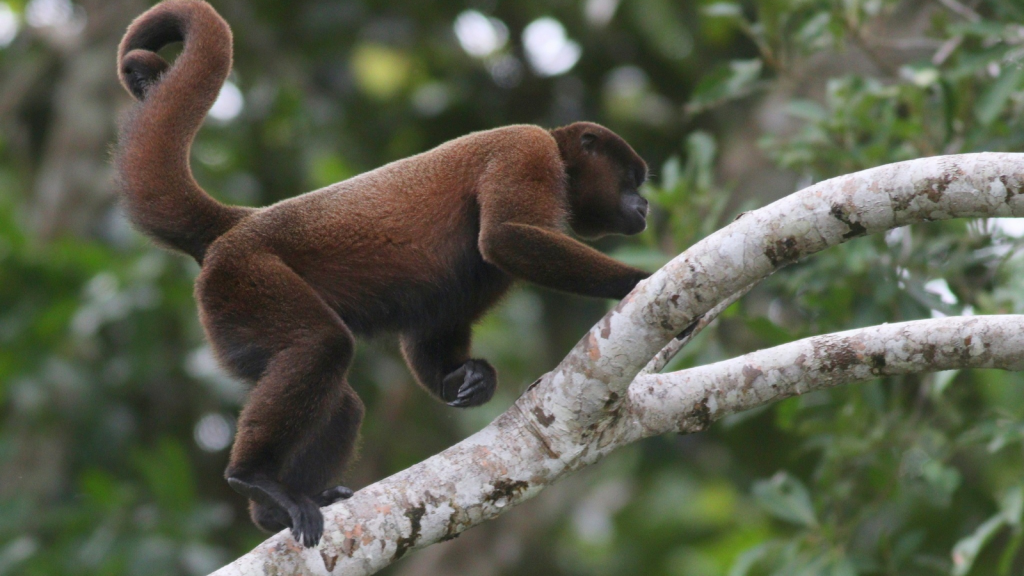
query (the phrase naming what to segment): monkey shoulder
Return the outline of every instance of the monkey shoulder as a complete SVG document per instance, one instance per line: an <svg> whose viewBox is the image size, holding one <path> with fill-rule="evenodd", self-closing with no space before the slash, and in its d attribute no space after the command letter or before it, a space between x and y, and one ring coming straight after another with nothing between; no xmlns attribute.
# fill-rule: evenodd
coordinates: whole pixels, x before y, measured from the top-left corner
<svg viewBox="0 0 1024 576"><path fill-rule="evenodd" d="M476 177L476 191L483 194L496 193L507 194L542 190L547 194L560 195L564 186L565 167L556 141L548 130L534 125L511 125L472 134L450 142L458 147L456 157L465 158L470 157L484 160Z"/></svg>
<svg viewBox="0 0 1024 576"><path fill-rule="evenodd" d="M562 164L557 143L548 130L538 126L530 125L511 125L490 131L489 146L490 165L504 169L512 169L521 173L525 169L562 170Z"/></svg>

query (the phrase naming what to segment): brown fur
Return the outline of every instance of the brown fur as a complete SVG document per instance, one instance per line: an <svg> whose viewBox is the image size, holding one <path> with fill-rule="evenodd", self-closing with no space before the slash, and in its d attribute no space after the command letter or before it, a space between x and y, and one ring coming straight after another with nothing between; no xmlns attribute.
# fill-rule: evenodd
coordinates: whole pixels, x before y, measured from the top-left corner
<svg viewBox="0 0 1024 576"><path fill-rule="evenodd" d="M323 533L319 507L351 494L343 487L332 488L349 459L363 413L362 403L345 379L354 346L353 334L399 333L405 358L418 381L435 396L457 407L478 406L491 398L497 381L494 369L484 360L469 358L471 325L506 292L515 277L551 288L596 297L623 298L646 273L618 262L564 234L568 226L584 236L643 231L648 204L636 192L646 176L646 166L625 141L601 126L583 122L550 131L534 126L510 126L469 135L326 188L259 209L227 207L210 198L193 180L188 162L190 144L231 67L231 36L227 25L207 3L196 0L167 0L142 15L130 26L119 51L119 74L127 89L141 101L123 125L116 161L125 206L135 225L162 243L192 255L203 266L195 287L202 323L223 367L256 385L241 414L226 476L233 487L250 498L253 520L268 531L291 527L298 540L312 547ZM184 40L183 52L172 66L154 53L165 43Z"/></svg>

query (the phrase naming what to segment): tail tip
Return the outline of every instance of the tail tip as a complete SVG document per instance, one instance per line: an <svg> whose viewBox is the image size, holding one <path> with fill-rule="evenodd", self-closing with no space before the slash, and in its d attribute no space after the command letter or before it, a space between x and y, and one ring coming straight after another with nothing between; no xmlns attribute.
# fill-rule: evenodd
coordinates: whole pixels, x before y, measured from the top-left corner
<svg viewBox="0 0 1024 576"><path fill-rule="evenodd" d="M125 54L121 61L120 68L120 76L122 83L129 92L138 100L144 100L148 90L158 82L160 77L169 67L169 63L156 53L142 49L135 49Z"/></svg>

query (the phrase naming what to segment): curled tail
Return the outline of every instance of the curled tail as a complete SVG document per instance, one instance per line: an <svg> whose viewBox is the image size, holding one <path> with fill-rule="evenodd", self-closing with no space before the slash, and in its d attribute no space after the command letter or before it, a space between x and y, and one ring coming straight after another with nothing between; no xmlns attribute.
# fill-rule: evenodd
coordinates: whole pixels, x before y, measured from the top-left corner
<svg viewBox="0 0 1024 576"><path fill-rule="evenodd" d="M130 25L119 47L118 72L122 84L139 101L122 124L115 156L115 167L124 205L135 226L162 244L189 254L201 263L209 245L253 210L248 208L225 206L209 196L193 178L189 161L191 144L208 111L212 106L231 68L232 40L230 28L209 4L200 0L166 0L141 15ZM183 51L171 66L157 52L164 45L183 40Z"/></svg>

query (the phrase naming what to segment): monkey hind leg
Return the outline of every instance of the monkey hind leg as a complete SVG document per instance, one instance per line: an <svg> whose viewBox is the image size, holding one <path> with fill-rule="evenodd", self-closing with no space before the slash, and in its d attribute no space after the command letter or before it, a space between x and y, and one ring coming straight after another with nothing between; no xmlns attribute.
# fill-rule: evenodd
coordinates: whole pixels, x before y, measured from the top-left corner
<svg viewBox="0 0 1024 576"><path fill-rule="evenodd" d="M297 540L307 547L315 546L323 534L323 518L319 508L352 496L352 489L336 485L352 454L363 414L363 404L343 378L334 384L337 395L310 396L309 400L320 408L304 412L311 417L301 425L286 447L285 455L270 465L261 460L259 450L271 444L251 431L266 425L269 420L246 409L239 421L239 434L227 474L230 486L251 500L250 515L255 524L266 531L275 532L289 527ZM277 471L273 477L261 470ZM283 425L269 427L283 431Z"/></svg>
<svg viewBox="0 0 1024 576"><path fill-rule="evenodd" d="M234 372L257 380L239 419L237 433L226 475L231 487L252 501L251 512L255 524L270 531L288 525L297 540L307 547L316 545L322 535L323 519L319 509L323 491L331 489L351 453L362 415L362 404L344 379L354 351L353 336L341 320L299 276L275 256L251 254L229 258L215 256L208 261L196 285L204 326L219 358Z"/></svg>
<svg viewBox="0 0 1024 576"><path fill-rule="evenodd" d="M310 496L321 507L351 496L352 491L346 487L336 485L343 473L355 450L356 441L364 412L364 406L356 393L345 381L340 384L341 396L334 406L333 411L328 420L309 432L307 440L294 453L282 470L281 479L284 484Z"/></svg>

